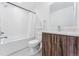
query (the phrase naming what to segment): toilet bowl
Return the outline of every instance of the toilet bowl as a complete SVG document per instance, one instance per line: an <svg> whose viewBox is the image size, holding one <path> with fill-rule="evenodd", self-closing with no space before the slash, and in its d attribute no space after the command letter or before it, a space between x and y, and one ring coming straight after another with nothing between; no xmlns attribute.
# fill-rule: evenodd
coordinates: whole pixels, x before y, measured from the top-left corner
<svg viewBox="0 0 79 59"><path fill-rule="evenodd" d="M29 48L31 56L32 55L33 55L37 53L37 51L38 53L41 48L41 40L37 39L33 39L35 40L30 40L28 43Z"/></svg>

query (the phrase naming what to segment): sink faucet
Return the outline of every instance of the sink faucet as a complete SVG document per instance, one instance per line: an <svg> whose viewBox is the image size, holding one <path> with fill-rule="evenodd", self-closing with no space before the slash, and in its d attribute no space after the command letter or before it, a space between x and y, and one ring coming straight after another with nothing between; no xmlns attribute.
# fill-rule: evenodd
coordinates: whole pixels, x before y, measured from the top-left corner
<svg viewBox="0 0 79 59"><path fill-rule="evenodd" d="M58 30L60 33L61 29L60 25L58 25L58 26Z"/></svg>

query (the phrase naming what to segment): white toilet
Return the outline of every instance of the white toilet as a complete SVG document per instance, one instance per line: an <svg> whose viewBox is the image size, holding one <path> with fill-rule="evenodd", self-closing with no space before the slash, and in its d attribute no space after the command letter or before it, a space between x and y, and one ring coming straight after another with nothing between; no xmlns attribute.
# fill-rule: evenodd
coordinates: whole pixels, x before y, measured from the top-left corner
<svg viewBox="0 0 79 59"><path fill-rule="evenodd" d="M34 39L30 40L28 43L29 48L31 55L35 55L36 54L41 50L42 46L42 41L41 43L42 39L42 26L39 20L36 25L34 35ZM38 25L37 26L37 24L38 24Z"/></svg>
<svg viewBox="0 0 79 59"><path fill-rule="evenodd" d="M28 43L29 48L30 52L31 55L35 55L36 53L40 51L41 47L41 40L37 39L33 39L35 40L30 40Z"/></svg>

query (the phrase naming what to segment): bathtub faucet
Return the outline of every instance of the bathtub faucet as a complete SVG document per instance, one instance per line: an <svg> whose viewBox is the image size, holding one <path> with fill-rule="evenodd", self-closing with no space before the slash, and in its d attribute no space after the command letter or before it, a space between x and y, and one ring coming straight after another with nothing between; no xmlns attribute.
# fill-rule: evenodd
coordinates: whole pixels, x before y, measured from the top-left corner
<svg viewBox="0 0 79 59"><path fill-rule="evenodd" d="M6 38L7 40L8 37L4 35L4 32L0 32L0 39Z"/></svg>
<svg viewBox="0 0 79 59"><path fill-rule="evenodd" d="M0 39L0 44L3 44L5 39L7 39L7 37L5 36L1 36Z"/></svg>
<svg viewBox="0 0 79 59"><path fill-rule="evenodd" d="M4 37L0 37L0 39L7 38L5 39L9 38L6 36Z"/></svg>
<svg viewBox="0 0 79 59"><path fill-rule="evenodd" d="M4 34L4 32L0 32L0 35Z"/></svg>

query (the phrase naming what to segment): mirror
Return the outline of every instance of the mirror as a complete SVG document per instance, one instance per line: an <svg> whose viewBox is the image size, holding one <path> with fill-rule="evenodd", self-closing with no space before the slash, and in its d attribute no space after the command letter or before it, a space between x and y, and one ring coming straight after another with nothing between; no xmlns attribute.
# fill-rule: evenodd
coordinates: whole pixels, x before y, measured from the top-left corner
<svg viewBox="0 0 79 59"><path fill-rule="evenodd" d="M77 3L71 2L56 2L52 4L51 3L50 10L50 18L49 20L50 24L49 22L50 26L49 26L51 30L55 31L59 31L59 27L60 29L60 31L75 31L76 29L74 28L76 28L78 24L77 21L78 23L77 16L77 6L78 8Z"/></svg>

